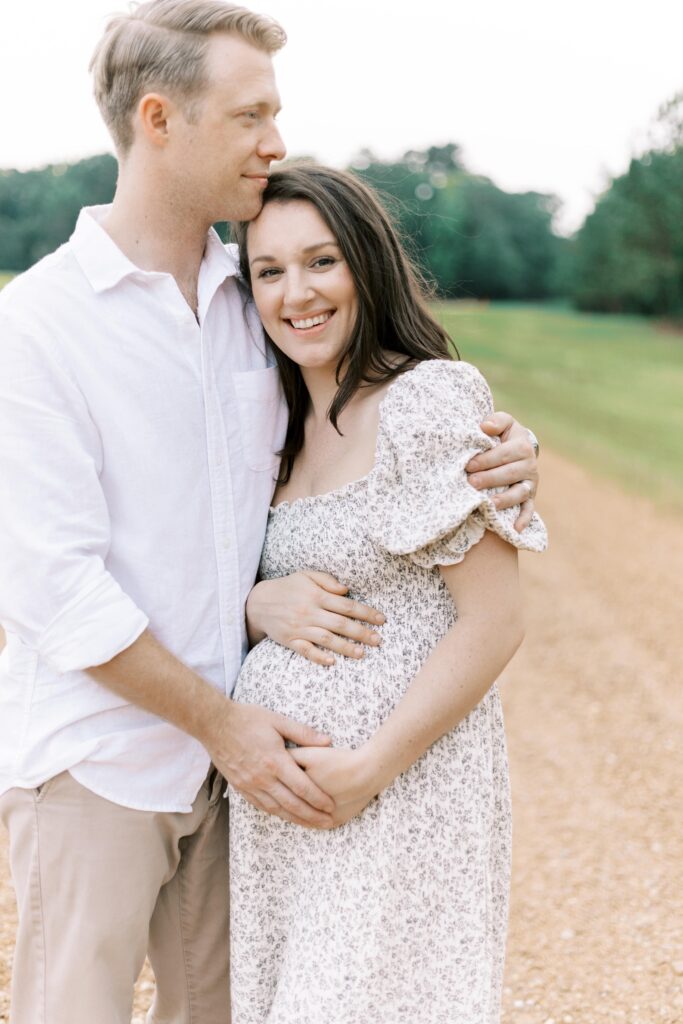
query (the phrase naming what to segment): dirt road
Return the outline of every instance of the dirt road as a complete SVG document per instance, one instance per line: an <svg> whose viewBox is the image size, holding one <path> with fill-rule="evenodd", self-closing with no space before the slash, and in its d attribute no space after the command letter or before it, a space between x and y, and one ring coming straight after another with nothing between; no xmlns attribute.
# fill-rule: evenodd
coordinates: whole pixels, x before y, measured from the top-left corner
<svg viewBox="0 0 683 1024"><path fill-rule="evenodd" d="M683 1021L683 659L683 521L657 511L546 451L543 456L544 486L539 502L551 532L552 548L546 556L522 556L528 614L527 642L506 674L504 684L515 811L515 858L504 1016L505 1024L679 1024ZM0 1022L6 1021L14 910L6 869L5 834L0 853ZM141 981L136 1000L136 1022L150 1001L151 983L148 974Z"/></svg>

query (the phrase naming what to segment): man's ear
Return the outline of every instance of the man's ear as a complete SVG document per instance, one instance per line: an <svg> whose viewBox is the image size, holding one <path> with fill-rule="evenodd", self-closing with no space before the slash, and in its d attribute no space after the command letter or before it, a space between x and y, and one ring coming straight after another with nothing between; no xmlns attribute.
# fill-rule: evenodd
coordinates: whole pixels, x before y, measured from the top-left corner
<svg viewBox="0 0 683 1024"><path fill-rule="evenodd" d="M146 93L140 100L137 107L136 116L138 128L144 136L147 142L155 146L165 146L169 140L169 123L174 110L174 106L167 96L157 93Z"/></svg>

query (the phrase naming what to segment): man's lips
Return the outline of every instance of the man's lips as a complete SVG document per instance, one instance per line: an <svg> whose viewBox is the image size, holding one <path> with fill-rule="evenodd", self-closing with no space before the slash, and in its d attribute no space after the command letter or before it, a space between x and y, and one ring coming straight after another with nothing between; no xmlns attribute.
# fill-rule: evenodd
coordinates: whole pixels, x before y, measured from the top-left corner
<svg viewBox="0 0 683 1024"><path fill-rule="evenodd" d="M265 187L268 182L268 174L249 174L247 175L242 175L249 180L251 180Z"/></svg>

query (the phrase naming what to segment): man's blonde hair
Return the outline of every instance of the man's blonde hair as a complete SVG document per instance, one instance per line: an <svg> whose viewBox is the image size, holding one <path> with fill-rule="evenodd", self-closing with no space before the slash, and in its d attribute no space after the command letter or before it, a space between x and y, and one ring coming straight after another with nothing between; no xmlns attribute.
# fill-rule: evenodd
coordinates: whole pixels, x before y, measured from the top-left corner
<svg viewBox="0 0 683 1024"><path fill-rule="evenodd" d="M185 116L192 120L192 101L198 97L207 84L205 58L210 35L217 32L234 32L251 44L269 53L279 50L286 41L285 31L273 19L221 0L149 0L134 7L130 13L115 16L109 23L93 55L90 66L94 81L95 98L119 153L126 154L133 142L132 112L140 98L149 90L167 90L184 105Z"/></svg>

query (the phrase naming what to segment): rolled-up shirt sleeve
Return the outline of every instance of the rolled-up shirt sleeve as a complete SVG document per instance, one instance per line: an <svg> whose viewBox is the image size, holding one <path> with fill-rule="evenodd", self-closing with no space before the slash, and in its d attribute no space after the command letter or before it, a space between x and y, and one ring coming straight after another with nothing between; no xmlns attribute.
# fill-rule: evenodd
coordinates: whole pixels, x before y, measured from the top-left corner
<svg viewBox="0 0 683 1024"><path fill-rule="evenodd" d="M79 388L45 341L39 342L9 315L0 315L0 620L27 645L36 650L49 666L59 673L101 665L132 644L148 626L148 618L106 569L106 561L111 539L109 514L100 480L102 453L98 431Z"/></svg>

